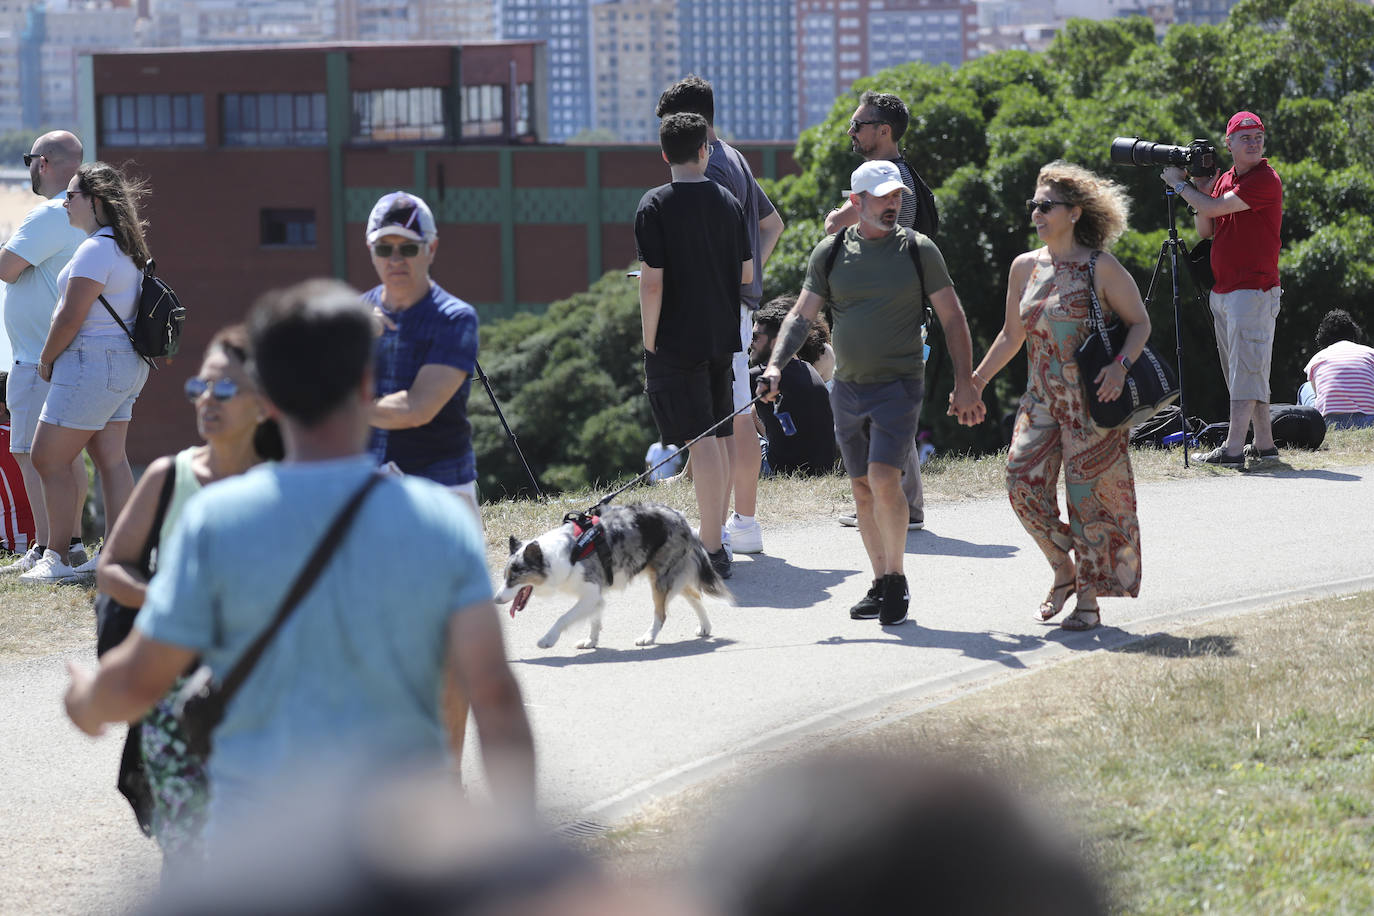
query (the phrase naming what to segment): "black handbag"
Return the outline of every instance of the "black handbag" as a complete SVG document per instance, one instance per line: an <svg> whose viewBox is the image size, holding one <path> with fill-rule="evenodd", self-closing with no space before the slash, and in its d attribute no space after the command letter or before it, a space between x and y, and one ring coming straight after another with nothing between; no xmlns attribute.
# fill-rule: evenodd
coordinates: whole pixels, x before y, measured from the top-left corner
<svg viewBox="0 0 1374 916"><path fill-rule="evenodd" d="M1175 372L1148 343L1128 370L1120 396L1111 401L1099 401L1094 380L1102 369L1115 361L1124 344L1129 328L1119 317L1107 326L1095 289L1095 262L1100 252L1094 252L1090 260L1088 283L1091 307L1088 321L1090 332L1078 348L1075 355L1091 418L1095 426L1104 429L1129 428L1141 423L1178 398L1180 391Z"/></svg>
<svg viewBox="0 0 1374 916"><path fill-rule="evenodd" d="M97 657L118 645L129 635L140 608L127 606L103 593L98 593L95 599L94 606L96 619ZM174 464L166 476L161 489L151 529L140 556L138 569L146 580L151 574L151 557L160 540L161 529L175 486L176 471Z"/></svg>
<svg viewBox="0 0 1374 916"><path fill-rule="evenodd" d="M236 662L223 682L217 682L210 666L202 664L189 677L174 702L173 712L180 723L190 750L208 762L212 749L212 734L222 720L228 704L243 684L270 643L295 608L309 591L341 542L368 493L382 478L382 473L373 473L338 513L279 606L273 619Z"/></svg>

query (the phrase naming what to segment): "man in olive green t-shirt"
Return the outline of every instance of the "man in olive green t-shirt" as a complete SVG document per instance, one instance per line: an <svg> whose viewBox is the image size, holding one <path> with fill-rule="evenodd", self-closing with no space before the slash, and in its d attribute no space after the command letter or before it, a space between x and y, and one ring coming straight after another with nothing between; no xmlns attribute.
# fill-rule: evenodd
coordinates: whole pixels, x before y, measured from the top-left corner
<svg viewBox="0 0 1374 916"><path fill-rule="evenodd" d="M831 399L836 435L856 501L859 530L875 576L871 589L849 612L854 619L878 618L884 626L906 621L910 594L903 568L909 509L900 485L902 467L913 442L923 396L923 301L929 298L945 332L956 380L950 411L968 426L982 421L985 410L971 378L971 339L966 319L938 248L926 237L897 225L903 195L909 192L891 161L867 161L852 174L850 199L859 214L858 224L843 230L840 249L830 264L833 239L827 237L813 249L801 295L779 331L770 362L759 383L771 401L776 395L781 369L800 347L812 322L826 301L831 302L836 369ZM909 250L915 244L924 276L924 289Z"/></svg>

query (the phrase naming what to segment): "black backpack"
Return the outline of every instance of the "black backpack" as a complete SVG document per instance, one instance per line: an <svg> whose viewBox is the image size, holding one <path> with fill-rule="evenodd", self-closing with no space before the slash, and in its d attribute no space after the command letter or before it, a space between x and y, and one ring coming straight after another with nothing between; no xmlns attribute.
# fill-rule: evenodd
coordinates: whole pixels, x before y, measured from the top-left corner
<svg viewBox="0 0 1374 916"><path fill-rule="evenodd" d="M173 290L154 274L154 261L150 258L144 267L139 299L131 330L120 318L102 294L100 300L129 338L136 352L154 368L153 358L174 356L178 351L186 311Z"/></svg>

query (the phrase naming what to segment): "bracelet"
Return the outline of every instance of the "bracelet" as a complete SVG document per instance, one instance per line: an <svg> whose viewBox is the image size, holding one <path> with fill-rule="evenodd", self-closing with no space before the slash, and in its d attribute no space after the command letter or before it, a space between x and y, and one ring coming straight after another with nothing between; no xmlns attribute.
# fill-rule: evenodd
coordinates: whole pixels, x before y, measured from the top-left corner
<svg viewBox="0 0 1374 916"><path fill-rule="evenodd" d="M981 383L984 388L988 385L988 381L981 376L977 369L973 369L971 373L971 377L975 378Z"/></svg>

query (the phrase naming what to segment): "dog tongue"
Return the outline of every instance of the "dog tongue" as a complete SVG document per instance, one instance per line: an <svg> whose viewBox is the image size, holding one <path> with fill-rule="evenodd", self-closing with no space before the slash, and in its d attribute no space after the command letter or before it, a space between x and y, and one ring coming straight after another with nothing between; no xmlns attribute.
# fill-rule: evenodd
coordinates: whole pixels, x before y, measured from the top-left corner
<svg viewBox="0 0 1374 916"><path fill-rule="evenodd" d="M510 611L510 616L514 619L515 615L525 607L532 593L532 586L525 586L519 590L512 603Z"/></svg>

